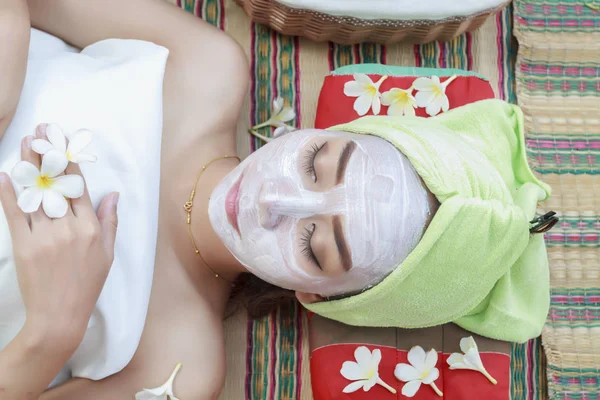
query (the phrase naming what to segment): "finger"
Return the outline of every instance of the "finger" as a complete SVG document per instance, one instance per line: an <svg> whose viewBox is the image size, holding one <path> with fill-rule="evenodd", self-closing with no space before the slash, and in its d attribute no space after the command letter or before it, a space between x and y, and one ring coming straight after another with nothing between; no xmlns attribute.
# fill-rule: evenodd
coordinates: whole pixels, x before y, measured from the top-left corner
<svg viewBox="0 0 600 400"><path fill-rule="evenodd" d="M103 199L98 211L98 219L99 219L102 231L102 236L105 248L112 260L114 257L114 248L117 229L118 225L117 206L119 198L119 193L111 193Z"/></svg>
<svg viewBox="0 0 600 400"><path fill-rule="evenodd" d="M33 136L27 136L22 140L21 153L21 159L32 164L39 170L41 166L40 156L32 150L31 142L35 139ZM41 204L39 208L31 214L31 222L33 228L33 225L50 221L43 211Z"/></svg>
<svg viewBox="0 0 600 400"><path fill-rule="evenodd" d="M21 242L31 232L28 223L26 216L18 206L16 194L8 174L0 172L0 199L12 237L14 242Z"/></svg>
<svg viewBox="0 0 600 400"><path fill-rule="evenodd" d="M76 217L91 217L96 215L92 204L87 185L84 177L84 191L82 196L78 198L74 198L70 199L72 209ZM69 164L65 172L69 175L80 175L83 179L83 175L80 168L78 164L73 163L69 163Z"/></svg>
<svg viewBox="0 0 600 400"><path fill-rule="evenodd" d="M27 136L22 140L21 153L21 160L29 162L33 164L39 171L41 163L40 160L40 156L32 150L31 143L35 138L32 136Z"/></svg>

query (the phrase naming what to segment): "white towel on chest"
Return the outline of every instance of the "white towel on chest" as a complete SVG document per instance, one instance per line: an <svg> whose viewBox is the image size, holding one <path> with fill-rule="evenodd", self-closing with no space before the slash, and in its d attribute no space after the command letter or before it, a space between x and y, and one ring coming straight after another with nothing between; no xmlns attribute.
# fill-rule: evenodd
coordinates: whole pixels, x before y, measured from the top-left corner
<svg viewBox="0 0 600 400"><path fill-rule="evenodd" d="M20 159L20 142L24 136L33 134L38 123L58 123L68 134L85 127L96 133L88 151L98 156L98 163L81 165L95 208L104 196L114 190L120 193L118 229L114 264L90 321L84 340L53 383L62 383L71 376L99 380L122 370L130 361L138 347L146 318L152 283L157 233L162 122L162 85L168 51L164 48L147 42L127 40L106 40L88 47L80 53L56 38L32 29L27 77L15 118L0 142L0 171L9 172ZM18 333L25 321L25 309L20 295L12 253L11 241L4 214L0 207L0 340L0 349L4 348Z"/></svg>

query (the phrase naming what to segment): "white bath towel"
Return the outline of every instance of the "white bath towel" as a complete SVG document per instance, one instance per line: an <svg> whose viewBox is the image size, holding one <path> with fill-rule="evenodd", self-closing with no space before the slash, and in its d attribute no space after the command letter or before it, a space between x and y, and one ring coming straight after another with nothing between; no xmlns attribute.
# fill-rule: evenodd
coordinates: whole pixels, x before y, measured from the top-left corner
<svg viewBox="0 0 600 400"><path fill-rule="evenodd" d="M17 113L0 143L0 171L9 172L20 159L20 142L24 136L33 134L38 123L58 123L68 134L85 127L96 133L88 151L98 156L98 163L81 165L93 202L96 208L104 196L113 191L120 191L119 220L114 264L91 319L84 340L52 385L60 384L72 376L98 380L120 371L128 364L138 347L146 316L152 283L157 232L160 165L160 150L162 130L162 84L168 50L147 42L127 40L106 40L87 47L81 53L56 38L36 30L32 30L27 76ZM20 294L12 254L11 241L4 214L0 207L0 349L4 348L18 333L25 321L25 310Z"/></svg>

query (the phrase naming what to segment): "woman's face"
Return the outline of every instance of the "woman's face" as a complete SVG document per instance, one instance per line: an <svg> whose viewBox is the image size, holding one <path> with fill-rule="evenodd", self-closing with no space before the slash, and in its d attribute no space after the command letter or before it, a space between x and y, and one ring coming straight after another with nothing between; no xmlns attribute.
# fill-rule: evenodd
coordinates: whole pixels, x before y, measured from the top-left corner
<svg viewBox="0 0 600 400"><path fill-rule="evenodd" d="M250 272L271 283L288 289L328 296L359 291L378 282L403 260L419 241L429 213L426 190L405 156L389 143L377 137L318 130L306 130L295 132L274 140L249 156L219 184L211 196L209 214L213 228L231 252Z"/></svg>

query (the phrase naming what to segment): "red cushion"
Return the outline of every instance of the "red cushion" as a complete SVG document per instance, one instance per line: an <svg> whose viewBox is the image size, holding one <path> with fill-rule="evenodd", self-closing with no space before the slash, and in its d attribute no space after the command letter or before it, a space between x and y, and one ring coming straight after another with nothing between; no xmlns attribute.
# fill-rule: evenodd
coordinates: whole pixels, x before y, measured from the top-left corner
<svg viewBox="0 0 600 400"><path fill-rule="evenodd" d="M315 128L322 129L351 121L359 117L353 107L356 98L345 96L343 90L345 82L354 80L353 75L329 75L325 79L319 98L315 123ZM460 76L448 86L446 91L451 109L480 100L494 98L494 93L489 82L476 76ZM388 77L380 87L380 92L383 93L395 87L403 89L409 88L418 76L410 77ZM427 117L424 108L419 108L415 110L417 116ZM382 106L380 115L387 115L388 106ZM379 80L381 75L368 75L375 82ZM442 82L449 78L441 77ZM373 115L370 110L368 115Z"/></svg>
<svg viewBox="0 0 600 400"><path fill-rule="evenodd" d="M397 380L394 375L395 366L399 363L408 363L407 356L408 352L391 347L375 346L364 344L337 344L322 347L314 350L311 357L311 371L313 395L315 400L386 400L407 399L401 393L404 383ZM506 354L481 352L481 359L488 372L498 381L498 385L493 384L479 372L467 370L450 370L446 360L449 354L439 353L437 368L440 372L440 376L435 382L437 386L444 394L443 399L448 400L467 400L474 399L497 400L508 400L510 396L510 356ZM343 377L340 372L342 366L345 361L355 361L354 352L358 346L367 346L371 351L377 348L381 350L382 358L379 368L380 379L397 390L397 394L393 394L380 385L376 385L366 393L361 389L352 393L343 393L343 389L351 382ZM440 398L429 385L422 385L413 399L418 400L439 400Z"/></svg>

